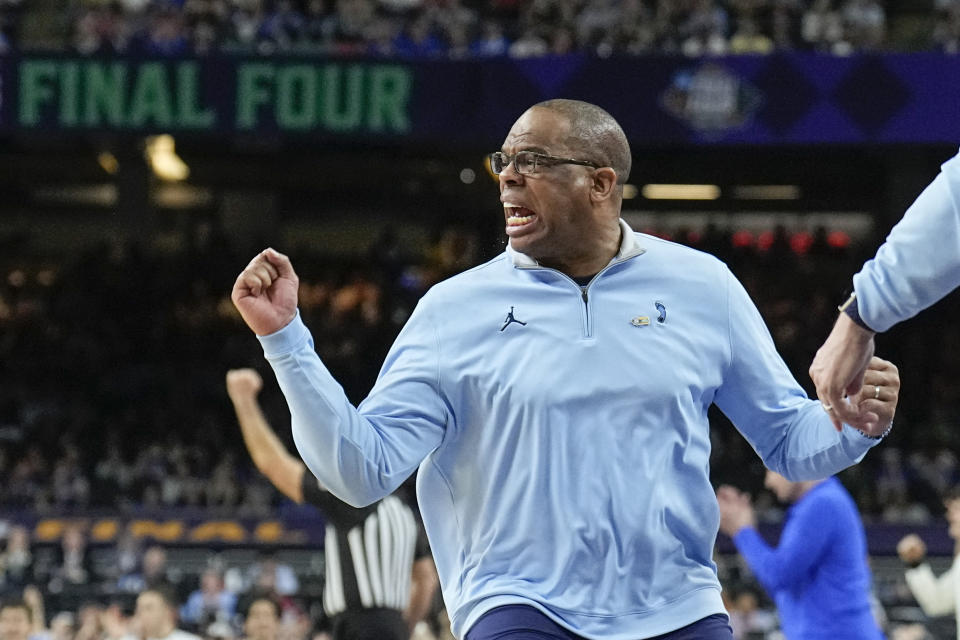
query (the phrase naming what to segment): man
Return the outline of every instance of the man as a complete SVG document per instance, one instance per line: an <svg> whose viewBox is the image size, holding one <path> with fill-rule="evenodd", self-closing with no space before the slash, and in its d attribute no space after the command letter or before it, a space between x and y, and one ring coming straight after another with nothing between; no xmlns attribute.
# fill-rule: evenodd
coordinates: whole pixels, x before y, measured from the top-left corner
<svg viewBox="0 0 960 640"><path fill-rule="evenodd" d="M268 598L257 598L252 601L248 608L244 624L245 640L277 640L280 624L280 611L278 603Z"/></svg>
<svg viewBox="0 0 960 640"><path fill-rule="evenodd" d="M29 640L33 627L33 623L30 606L23 599L9 599L0 604L0 640Z"/></svg>
<svg viewBox="0 0 960 640"><path fill-rule="evenodd" d="M222 570L215 567L207 567L200 576L200 587L189 595L186 602L180 609L180 620L194 628L204 628L209 624L217 620L228 620L232 618L236 609L237 601L237 595L225 589Z"/></svg>
<svg viewBox="0 0 960 640"><path fill-rule="evenodd" d="M231 296L247 325L258 335L291 409L294 438L307 466L332 493L352 504L363 505L387 495L418 467L418 497L455 637L470 640L515 640L532 637L620 640L732 638L711 556L719 517L709 477L709 406L715 402L739 428L768 466L796 480L825 477L859 460L887 427L876 413L865 410L854 425L836 432L818 402L809 400L784 365L752 301L727 268L714 257L633 231L618 217L632 156L617 121L597 106L556 99L533 106L514 125L490 166L497 173L509 242L505 254L437 285L425 295L393 345L371 395L355 410L321 363L297 311L297 276L288 258L270 248L254 258L237 279Z"/></svg>
<svg viewBox="0 0 960 640"><path fill-rule="evenodd" d="M332 623L334 640L407 640L412 630L428 611L436 586L436 571L425 540L420 535L412 510L396 497L388 496L376 503L363 508L356 508L344 503L322 488L315 477L307 473L303 463L288 453L268 424L256 398L263 386L261 376L251 368L228 371L227 388L242 430L244 441L258 469L286 496L298 503L306 502L319 508L326 515L324 608Z"/></svg>
<svg viewBox="0 0 960 640"><path fill-rule="evenodd" d="M759 581L776 602L783 632L788 640L881 640L883 636L872 613L870 595L872 583L868 565L865 531L853 500L837 479L791 482L778 473L767 470L765 484L781 502L791 504L778 546L772 549L757 532L755 515L748 496L729 486L723 486L716 492L720 514L720 530L730 537ZM874 385L881 384L887 391L883 405L873 407L883 420L892 422L900 385L897 369L890 363L875 357L865 375L865 390L868 394Z"/></svg>
<svg viewBox="0 0 960 640"><path fill-rule="evenodd" d="M199 640L198 636L177 628L177 608L178 604L172 592L163 586L145 590L137 597L134 615L132 622L130 640Z"/></svg>
<svg viewBox="0 0 960 640"><path fill-rule="evenodd" d="M954 613L957 618L957 636L960 640L960 588L958 588L958 576L960 572L958 561L960 549L960 488L954 488L944 497L944 502L950 537L956 542L955 557L950 569L937 578L926 560L926 546L920 537L915 534L910 534L902 539L897 546L898 555L908 568L905 574L907 584L914 597L928 616L942 616Z"/></svg>
<svg viewBox="0 0 960 640"><path fill-rule="evenodd" d="M943 165L940 174L922 193L891 232L873 259L867 261L853 279L853 294L840 306L841 312L828 338L817 352L809 371L824 408L829 411L836 425L858 420L858 408L844 400L844 394L851 394L860 388L864 370L874 351L874 334L887 330L894 325L913 316L942 298L960 284L960 157L955 157Z"/></svg>

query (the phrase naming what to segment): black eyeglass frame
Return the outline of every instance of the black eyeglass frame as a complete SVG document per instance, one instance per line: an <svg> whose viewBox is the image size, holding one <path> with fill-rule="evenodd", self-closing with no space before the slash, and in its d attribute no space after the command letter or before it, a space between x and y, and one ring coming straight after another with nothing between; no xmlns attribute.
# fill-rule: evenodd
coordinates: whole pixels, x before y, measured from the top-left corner
<svg viewBox="0 0 960 640"><path fill-rule="evenodd" d="M590 167L595 169L602 168L597 163L590 161L550 155L534 151L524 150L511 155L501 152L496 152L489 154L490 169L495 175L499 175L513 162L515 170L522 175L529 175L536 174L541 164L544 166L553 166L561 164L571 164ZM528 171L524 171L519 168L520 163L515 162L520 155L533 156L533 162L532 170ZM501 168L498 172L496 166L495 157L499 157L503 160Z"/></svg>

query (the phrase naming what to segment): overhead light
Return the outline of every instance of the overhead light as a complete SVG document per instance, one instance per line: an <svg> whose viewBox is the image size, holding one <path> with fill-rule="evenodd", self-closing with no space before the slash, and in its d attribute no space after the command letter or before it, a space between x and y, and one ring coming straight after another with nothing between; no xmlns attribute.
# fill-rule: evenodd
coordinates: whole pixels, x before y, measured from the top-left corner
<svg viewBox="0 0 960 640"><path fill-rule="evenodd" d="M643 186L642 191L644 198L651 200L715 200L719 198L721 193L719 186L711 184L648 184Z"/></svg>
<svg viewBox="0 0 960 640"><path fill-rule="evenodd" d="M638 194L638 190L636 186L631 184L625 184L623 188L623 193L622 197L627 200L636 198Z"/></svg>
<svg viewBox="0 0 960 640"><path fill-rule="evenodd" d="M145 151L148 162L155 175L160 179L166 181L183 181L189 176L190 170L186 163L175 153L175 143L173 138L169 133L147 137Z"/></svg>
<svg viewBox="0 0 960 640"><path fill-rule="evenodd" d="M107 173L114 176L118 171L119 165L118 161L114 154L108 151L102 151L97 156L97 160L100 167Z"/></svg>
<svg viewBox="0 0 960 640"><path fill-rule="evenodd" d="M752 200L798 200L801 196L801 191L799 186L795 185L738 185L733 188L733 195L735 199Z"/></svg>

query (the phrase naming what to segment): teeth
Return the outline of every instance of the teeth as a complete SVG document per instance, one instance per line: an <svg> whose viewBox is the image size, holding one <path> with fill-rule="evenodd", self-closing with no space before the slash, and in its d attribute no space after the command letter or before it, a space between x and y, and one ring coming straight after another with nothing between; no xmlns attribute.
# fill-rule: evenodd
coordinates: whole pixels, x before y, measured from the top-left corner
<svg viewBox="0 0 960 640"><path fill-rule="evenodd" d="M529 223L536 217L532 215L530 216L512 216L514 215L508 217L506 221L509 226L517 226Z"/></svg>

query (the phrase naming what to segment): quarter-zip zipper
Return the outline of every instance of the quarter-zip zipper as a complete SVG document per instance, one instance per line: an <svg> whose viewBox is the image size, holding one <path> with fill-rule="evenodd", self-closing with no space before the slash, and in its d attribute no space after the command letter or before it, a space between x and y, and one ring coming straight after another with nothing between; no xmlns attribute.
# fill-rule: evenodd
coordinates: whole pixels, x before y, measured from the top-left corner
<svg viewBox="0 0 960 640"><path fill-rule="evenodd" d="M581 316L582 328L582 337L589 339L593 337L592 317L590 311L588 289L603 273L609 269L643 253L643 251L639 251L612 262L599 271L585 286L578 285L575 280L566 274L556 269L545 267L538 265L519 265L515 268L530 270L545 270L554 272L570 282L580 293L583 304Z"/></svg>

